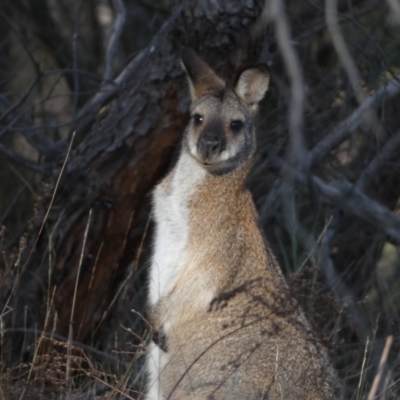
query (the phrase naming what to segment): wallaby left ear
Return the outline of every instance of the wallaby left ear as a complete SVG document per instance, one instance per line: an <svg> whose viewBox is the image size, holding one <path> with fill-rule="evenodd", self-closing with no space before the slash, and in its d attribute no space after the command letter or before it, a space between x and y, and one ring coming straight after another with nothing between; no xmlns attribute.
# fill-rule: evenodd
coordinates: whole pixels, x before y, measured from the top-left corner
<svg viewBox="0 0 400 400"><path fill-rule="evenodd" d="M257 104L261 101L269 87L270 76L268 67L264 64L260 64L246 69L240 74L235 87L235 92L254 112L257 108Z"/></svg>
<svg viewBox="0 0 400 400"><path fill-rule="evenodd" d="M225 88L225 84L223 80L197 55L193 49L186 47L184 47L181 52L181 56L182 64L187 73L192 100L196 100L204 94L208 92L216 91L220 91Z"/></svg>

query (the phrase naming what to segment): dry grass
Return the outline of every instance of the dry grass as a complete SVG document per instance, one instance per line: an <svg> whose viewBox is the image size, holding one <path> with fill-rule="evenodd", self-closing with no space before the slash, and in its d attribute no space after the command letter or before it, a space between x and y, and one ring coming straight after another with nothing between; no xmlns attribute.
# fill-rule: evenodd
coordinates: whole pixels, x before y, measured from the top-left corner
<svg viewBox="0 0 400 400"><path fill-rule="evenodd" d="M71 312L69 334L67 338L56 334L57 318L53 303L56 287L50 288L51 272L51 262L49 263L47 296L43 301L45 319L42 326L14 328L5 325L5 318L12 321L14 310L10 305L15 296L22 270L31 256L36 243L46 223L46 218L53 202L64 168L63 166L54 188L49 193L48 186L45 194L35 202L32 220L36 218L37 210L44 204L49 204L36 237L31 239L34 244L31 249L27 248L27 238L32 236L33 224L29 223L29 229L20 238L18 247L7 251L3 247L6 237L6 229L3 225L0 231L0 249L2 256L2 262L0 266L0 292L3 300L0 315L0 398L13 400L34 399L137 399L144 384L143 357L146 351L147 333L148 324L141 314L133 309L129 310L135 325L140 324L145 326L143 335L137 333L144 330L134 331L117 323L114 330L110 332L107 326L105 330L106 340L115 341L114 346L104 351L90 345L73 341L74 308L83 306L75 302L76 290L79 284L79 272L76 279ZM127 298L127 284L132 278L136 269L132 267L107 308L103 320L116 303L117 306ZM10 336L24 334L20 357L17 362L10 361L8 354L16 351L10 347ZM91 220L89 216L83 239L83 243L79 268L81 267L86 240ZM133 263L137 267L143 242ZM49 254L52 254L51 234L49 244ZM35 339L32 343L25 342L33 335ZM125 338L122 343L120 337Z"/></svg>

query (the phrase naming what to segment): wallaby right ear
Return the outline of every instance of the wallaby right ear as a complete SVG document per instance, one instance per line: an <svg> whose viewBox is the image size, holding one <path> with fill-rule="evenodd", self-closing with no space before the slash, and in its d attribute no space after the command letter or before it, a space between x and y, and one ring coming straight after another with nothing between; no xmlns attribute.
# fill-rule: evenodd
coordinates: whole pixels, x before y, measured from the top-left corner
<svg viewBox="0 0 400 400"><path fill-rule="evenodd" d="M268 67L264 64L258 64L258 65L245 69L240 75L238 79L235 87L235 91L238 96L244 101L253 112L257 110L258 104L262 99L268 89L269 85L270 77Z"/></svg>
<svg viewBox="0 0 400 400"><path fill-rule="evenodd" d="M192 100L196 100L206 92L219 91L225 88L225 84L223 80L197 55L193 49L186 47L184 47L181 54L182 64L186 71L187 72Z"/></svg>

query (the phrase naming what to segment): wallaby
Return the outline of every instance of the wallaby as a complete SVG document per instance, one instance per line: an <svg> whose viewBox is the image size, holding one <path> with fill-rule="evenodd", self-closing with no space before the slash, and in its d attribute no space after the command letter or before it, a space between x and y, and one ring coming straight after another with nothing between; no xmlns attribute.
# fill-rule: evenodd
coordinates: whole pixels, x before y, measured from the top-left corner
<svg viewBox="0 0 400 400"><path fill-rule="evenodd" d="M188 76L191 98L191 119L185 132L179 158L174 168L155 188L153 196L155 226L155 241L150 273L149 304L154 335L147 357L148 385L146 399L280 399L289 400L338 398L337 377L324 349L315 338L297 302L293 299L283 276L258 226L258 217L251 195L244 184L253 162L256 145L254 115L269 86L269 72L265 65L259 65L246 69L240 74L234 87L228 86L193 50L185 49L182 54L182 62Z"/></svg>

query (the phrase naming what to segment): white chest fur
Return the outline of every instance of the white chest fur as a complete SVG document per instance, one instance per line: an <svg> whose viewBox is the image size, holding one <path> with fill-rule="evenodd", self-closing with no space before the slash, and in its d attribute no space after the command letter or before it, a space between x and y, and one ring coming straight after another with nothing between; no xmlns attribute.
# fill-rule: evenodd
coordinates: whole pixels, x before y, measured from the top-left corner
<svg viewBox="0 0 400 400"><path fill-rule="evenodd" d="M184 253L187 245L189 233L189 216L188 203L197 186L205 177L207 172L189 155L184 152L180 157L177 165L168 177L156 187L153 200L153 211L156 227L152 262L150 272L150 287L149 294L150 306L154 305L169 292L175 279L184 267L183 263Z"/></svg>

